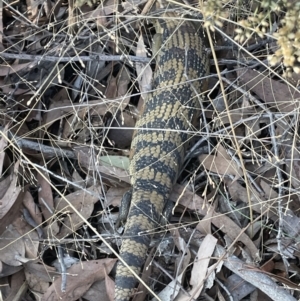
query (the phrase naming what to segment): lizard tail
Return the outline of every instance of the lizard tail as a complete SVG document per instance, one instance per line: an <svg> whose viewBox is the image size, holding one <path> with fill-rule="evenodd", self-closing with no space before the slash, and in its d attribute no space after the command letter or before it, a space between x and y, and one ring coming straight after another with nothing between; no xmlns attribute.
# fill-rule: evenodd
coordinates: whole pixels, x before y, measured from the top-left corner
<svg viewBox="0 0 300 301"><path fill-rule="evenodd" d="M120 261L118 262L116 274L115 301L128 301L132 296L137 283L136 277L130 272L131 268L138 275L145 261L147 250L149 246L153 230L159 227L162 213L165 205L168 200L173 185L177 178L178 169L183 159L184 151L184 143L185 135L180 134L176 131L170 131L166 130L158 132L150 129L148 124L148 130L136 132L132 145L136 145L135 151L131 159L130 169L131 179L133 189L129 214L127 221L121 249L120 256L130 268L129 269ZM178 122L178 116L170 119L167 123L172 122ZM138 128L143 121L143 119L138 122ZM155 122L159 122L158 118Z"/></svg>
<svg viewBox="0 0 300 301"><path fill-rule="evenodd" d="M137 199L139 205L132 207L126 225L126 229L123 238L120 254L121 258L127 263L130 268L129 270L121 261L118 262L116 275L115 290L115 301L128 301L133 296L137 281L136 277L131 273L130 269L138 275L145 261L146 254L150 243L152 230L159 225L154 221L158 219L153 215L159 214L153 207L151 200L154 196L162 199L155 191L151 192L141 190L139 191L134 191L132 197L132 205ZM161 204L165 203L162 200Z"/></svg>

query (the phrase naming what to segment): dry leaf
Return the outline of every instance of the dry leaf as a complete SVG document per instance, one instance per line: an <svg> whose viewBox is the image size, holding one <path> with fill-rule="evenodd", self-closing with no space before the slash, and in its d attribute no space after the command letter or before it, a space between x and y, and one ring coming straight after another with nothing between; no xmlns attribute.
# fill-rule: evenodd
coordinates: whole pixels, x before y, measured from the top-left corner
<svg viewBox="0 0 300 301"><path fill-rule="evenodd" d="M176 261L179 263L178 268L177 274L178 276L165 287L158 295L162 301L163 300L171 300L171 297L176 297L180 290L180 286L177 284L179 283L181 284L185 274L187 266L189 265L191 257L191 254L184 240L180 235L177 229L173 228L170 226L174 241L176 246L181 252L181 257Z"/></svg>
<svg viewBox="0 0 300 301"><path fill-rule="evenodd" d="M113 294L115 285L113 281L107 276L105 279L107 279L109 283L110 284L107 285L106 281L103 280L94 282L93 284L82 297L83 298L86 300L90 301L94 301L97 300L101 295L101 301L110 301L114 299L112 298L108 298L108 291L112 291L106 287L109 285L113 287Z"/></svg>
<svg viewBox="0 0 300 301"><path fill-rule="evenodd" d="M151 68L149 64L145 65L146 64L136 63L137 79L142 98L145 99L145 98L147 94L152 88L152 75L153 73ZM137 44L136 55L142 57L147 57L148 52L145 47L143 38L140 34L139 39Z"/></svg>
<svg viewBox="0 0 300 301"><path fill-rule="evenodd" d="M296 101L300 99L300 92L297 90L292 88L288 85L277 80L274 80L254 70L248 69L237 69L236 71L238 75L240 81L245 84L248 89L258 95L262 99L273 109L275 109L282 113L287 113L292 111L297 110L298 105L298 101Z"/></svg>
<svg viewBox="0 0 300 301"><path fill-rule="evenodd" d="M176 199L176 205L179 204L190 209L195 211L199 214L203 216L207 214L208 206L204 199L199 196L195 193L191 191L185 186L177 184L175 184L171 193L170 198L170 199L175 201Z"/></svg>
<svg viewBox="0 0 300 301"><path fill-rule="evenodd" d="M119 73L117 77L117 99L121 100L120 101L120 110L123 111L128 104L130 100L131 93L132 92L128 91L128 87L130 84L131 79L130 75L130 71L124 66Z"/></svg>
<svg viewBox="0 0 300 301"><path fill-rule="evenodd" d="M54 235L58 233L59 229L57 222L52 220L53 219L54 207L53 197L51 185L51 181L48 173L44 172L45 171L40 170L37 175L37 180L40 187L39 191L38 192L39 201L39 205L42 211L42 213L44 217L48 222L48 227L51 220L51 233Z"/></svg>
<svg viewBox="0 0 300 301"><path fill-rule="evenodd" d="M123 149L131 147L130 146L130 144L132 139L135 123L135 119L133 119L132 115L128 114L126 111L117 115L115 119L113 121L111 125L112 128L110 129L108 133L108 137L115 147Z"/></svg>
<svg viewBox="0 0 300 301"><path fill-rule="evenodd" d="M15 258L25 258L25 248L24 241L21 237L20 239L20 235L18 232L14 227L10 225L7 228L1 235L0 244L0 260L4 263L8 265L14 266L18 266L22 265L22 262L21 262Z"/></svg>
<svg viewBox="0 0 300 301"><path fill-rule="evenodd" d="M5 149L7 146L7 141L5 137L6 136L7 138L8 130L8 126L6 125L3 131L2 138L1 136L0 143L0 177L2 177L3 168L4 160L6 153L5 154Z"/></svg>
<svg viewBox="0 0 300 301"><path fill-rule="evenodd" d="M11 180L7 189L7 190L3 196L0 201L0 234L4 231L7 226L14 220L17 215L19 215L19 211L18 211L22 203L23 198L24 196L24 192L20 193L21 189L21 187L17 185L18 176L17 175L19 164L19 162L17 162L14 167L14 171L12 175L9 176L10 180Z"/></svg>
<svg viewBox="0 0 300 301"><path fill-rule="evenodd" d="M25 281L25 278L24 271L22 270L11 276L10 281L10 293L5 299L5 301L14 301L16 300L16 296L19 296L24 295L27 289L27 285Z"/></svg>
<svg viewBox="0 0 300 301"><path fill-rule="evenodd" d="M102 193L101 186L93 186L85 190L80 190L65 196L62 198L55 198L55 210L56 214L67 214L61 221L63 225L60 231L57 235L57 238L63 238L76 231L84 222L82 218L88 219L93 211L94 205L99 199ZM75 212L74 207L82 215L80 216Z"/></svg>
<svg viewBox="0 0 300 301"><path fill-rule="evenodd" d="M110 187L106 194L107 206L112 206L117 207L115 206L120 206L120 203L123 196L130 188L130 187L121 188L112 187Z"/></svg>
<svg viewBox="0 0 300 301"><path fill-rule="evenodd" d="M237 241L241 241L248 249L250 252L251 256L253 260L257 260L260 259L259 255L259 251L250 238L244 233L242 229L235 224L228 216L220 214L215 212L212 218L212 223L223 232L228 235L231 239L233 241L237 239Z"/></svg>
<svg viewBox="0 0 300 301"><path fill-rule="evenodd" d="M87 261L72 265L67 271L68 273L66 289L66 292L61 292L61 277L57 278L49 288L42 298L41 301L48 301L57 300L61 299L65 301L74 301L83 296L95 281L103 280L110 271L114 265L117 260L108 258L107 259Z"/></svg>
<svg viewBox="0 0 300 301"><path fill-rule="evenodd" d="M39 239L40 237L36 231L32 231L32 227L24 220L22 216L18 216L12 224L17 232L20 234L20 239L24 240L25 252L25 257L28 259L35 259L38 257L39 249L39 244L40 246Z"/></svg>
<svg viewBox="0 0 300 301"><path fill-rule="evenodd" d="M197 256L194 262L193 268L191 274L190 284L193 288L188 293L193 296L194 299L198 298L203 288L207 273L209 263L215 248L216 242L217 244L217 239L212 236L213 235L208 234L204 239L198 251ZM186 301L190 300L190 296L186 296L178 300L182 301Z"/></svg>
<svg viewBox="0 0 300 301"><path fill-rule="evenodd" d="M42 223L42 215L40 211L31 194L27 191L26 191L24 196L23 203L24 207L29 211L30 215L38 226L39 225Z"/></svg>
<svg viewBox="0 0 300 301"><path fill-rule="evenodd" d="M233 159L229 159L225 158L222 156L208 155L204 155L204 154L199 156L199 160L201 163L206 169L219 175L232 175L236 177L242 177L243 173L241 169Z"/></svg>

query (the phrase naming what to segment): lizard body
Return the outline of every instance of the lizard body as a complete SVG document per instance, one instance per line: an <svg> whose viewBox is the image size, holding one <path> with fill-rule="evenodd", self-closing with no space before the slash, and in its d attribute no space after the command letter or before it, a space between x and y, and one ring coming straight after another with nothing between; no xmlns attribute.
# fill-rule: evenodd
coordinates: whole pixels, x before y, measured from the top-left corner
<svg viewBox="0 0 300 301"><path fill-rule="evenodd" d="M208 61L203 42L195 28L191 22L182 20L176 13L165 13L158 21L158 27L161 32L161 48L156 54L156 68L153 81L153 91L146 99L141 117L136 124L136 128L131 145L131 151L130 172L132 188L131 204L124 234L120 255L133 271L139 274L144 262L151 238L151 234L144 234L158 227L164 206L168 200L173 185L176 181L178 173L183 162L185 150L185 143L191 136L189 132L194 130L192 122L198 114L200 107L199 103L203 89L203 79L208 73ZM126 266L120 261L117 266L115 296L115 301L128 301L132 297L137 281ZM195 90L200 95L196 97Z"/></svg>

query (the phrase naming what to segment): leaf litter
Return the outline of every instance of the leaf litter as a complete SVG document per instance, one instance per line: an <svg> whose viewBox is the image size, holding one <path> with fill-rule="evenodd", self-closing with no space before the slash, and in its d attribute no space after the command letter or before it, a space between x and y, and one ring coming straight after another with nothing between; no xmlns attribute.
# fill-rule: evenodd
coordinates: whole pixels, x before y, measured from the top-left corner
<svg viewBox="0 0 300 301"><path fill-rule="evenodd" d="M0 291L2 300L100 300L113 300L116 253L121 244L123 225L116 227L119 206L123 195L129 189L130 179L128 171L130 147L134 126L142 111L144 101L151 92L154 63L151 59L152 47L155 42L153 23L157 13L148 1L103 1L99 6L92 0L86 2L78 1L78 7L74 7L75 2L45 1L39 6L36 1L0 1L0 55L1 118L0 159ZM284 66L270 67L265 59L271 51L275 53L277 45L273 42L266 46L269 37L254 36L238 47L234 41L235 23L227 21L221 31L214 32L215 44L208 48L209 53L215 52L217 63L211 59L209 91L203 105L204 111L196 131L192 133L184 164L169 199L175 204L168 226L155 229L149 255L141 275L148 287L140 286L133 300L151 300L151 290L158 294L161 300L194 300L201 298L208 300L296 300L300 298L299 288L300 272L298 265L300 257L299 246L299 143L298 130L299 76L283 77ZM190 3L176 7L181 15L189 13L195 16L194 23L201 22L200 8ZM256 10L252 8L238 17L247 17Z"/></svg>

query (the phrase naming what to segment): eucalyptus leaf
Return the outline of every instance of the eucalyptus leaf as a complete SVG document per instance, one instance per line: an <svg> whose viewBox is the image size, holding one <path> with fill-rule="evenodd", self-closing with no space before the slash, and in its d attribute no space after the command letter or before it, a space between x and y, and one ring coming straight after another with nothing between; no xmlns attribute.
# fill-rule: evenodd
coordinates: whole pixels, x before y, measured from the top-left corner
<svg viewBox="0 0 300 301"><path fill-rule="evenodd" d="M111 167L111 166L120 168L126 170L130 169L129 168L129 158L124 156L117 156L109 155L107 156L101 156L99 159L101 165Z"/></svg>

